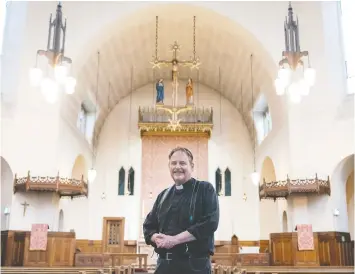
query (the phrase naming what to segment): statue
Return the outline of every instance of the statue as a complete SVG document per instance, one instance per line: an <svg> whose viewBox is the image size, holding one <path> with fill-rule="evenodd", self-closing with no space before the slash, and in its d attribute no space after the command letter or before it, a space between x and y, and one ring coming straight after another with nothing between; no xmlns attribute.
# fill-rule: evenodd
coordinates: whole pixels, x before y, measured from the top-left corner
<svg viewBox="0 0 355 274"><path fill-rule="evenodd" d="M163 79L161 79L157 81L156 86L157 95L156 98L156 103L160 103L163 104L164 102L164 86Z"/></svg>
<svg viewBox="0 0 355 274"><path fill-rule="evenodd" d="M193 83L191 77L190 79L189 77L188 82L186 85L186 105L192 105L193 103Z"/></svg>

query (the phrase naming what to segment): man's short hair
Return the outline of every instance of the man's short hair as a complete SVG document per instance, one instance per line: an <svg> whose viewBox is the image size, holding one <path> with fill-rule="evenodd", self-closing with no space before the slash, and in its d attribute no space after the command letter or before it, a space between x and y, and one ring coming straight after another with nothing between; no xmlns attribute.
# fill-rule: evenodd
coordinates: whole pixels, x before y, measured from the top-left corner
<svg viewBox="0 0 355 274"><path fill-rule="evenodd" d="M192 164L193 160L193 155L189 149L182 147L177 147L170 151L168 158L170 159L168 160L170 160L172 156L175 152L180 151L186 154Z"/></svg>

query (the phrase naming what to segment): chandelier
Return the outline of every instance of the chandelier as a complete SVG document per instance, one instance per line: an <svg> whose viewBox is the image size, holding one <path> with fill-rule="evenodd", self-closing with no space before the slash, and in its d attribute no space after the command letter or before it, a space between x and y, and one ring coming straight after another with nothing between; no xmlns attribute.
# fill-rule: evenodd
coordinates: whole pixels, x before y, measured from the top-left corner
<svg viewBox="0 0 355 274"><path fill-rule="evenodd" d="M48 39L47 46L47 50L38 50L36 54L36 62L34 67L30 69L29 76L31 85L35 87L40 87L42 93L49 103L53 103L57 100L59 92L62 90L68 94L74 94L76 83L76 79L68 75L69 70L72 60L64 55L66 27L66 19L63 25L62 12L62 7L61 2L59 2L56 11L56 17L52 21L52 14L50 14ZM48 60L48 64L44 74L42 70L38 66L38 56L45 56Z"/></svg>
<svg viewBox="0 0 355 274"><path fill-rule="evenodd" d="M283 59L279 62L279 67L278 76L275 82L276 93L280 96L287 92L292 102L297 103L301 101L302 96L307 96L309 93L315 82L315 78L316 74L314 69L310 65L309 55L308 51L301 51L299 37L298 18L294 22L293 15L293 10L290 2L289 4L288 15L284 23L285 47L285 51L282 52ZM308 67L305 68L302 58L304 57L308 57Z"/></svg>

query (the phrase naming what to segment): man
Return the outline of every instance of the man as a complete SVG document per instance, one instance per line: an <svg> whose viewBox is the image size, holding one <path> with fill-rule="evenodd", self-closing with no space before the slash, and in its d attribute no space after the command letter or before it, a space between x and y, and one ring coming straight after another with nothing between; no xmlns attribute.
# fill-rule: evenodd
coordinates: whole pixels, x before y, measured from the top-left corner
<svg viewBox="0 0 355 274"><path fill-rule="evenodd" d="M159 256L157 263L156 274L207 274L211 273L211 268L210 255L214 255L214 233L217 229L219 221L219 208L218 199L214 187L210 183L196 180L191 176L194 166L192 153L186 148L177 147L170 152L169 157L169 165L170 173L175 183L172 187L166 189L159 194L150 213L147 216L143 226L144 235L146 243L155 247L155 251Z"/></svg>

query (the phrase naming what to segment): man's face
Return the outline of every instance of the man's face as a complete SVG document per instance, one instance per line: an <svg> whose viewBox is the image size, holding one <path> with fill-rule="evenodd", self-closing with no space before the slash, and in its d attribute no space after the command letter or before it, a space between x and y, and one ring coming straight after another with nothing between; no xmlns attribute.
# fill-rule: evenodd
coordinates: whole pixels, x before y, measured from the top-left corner
<svg viewBox="0 0 355 274"><path fill-rule="evenodd" d="M171 175L176 184L182 184L189 180L191 176L193 169L193 164L190 163L188 156L184 152L180 151L176 151L172 156L169 162L169 167Z"/></svg>

